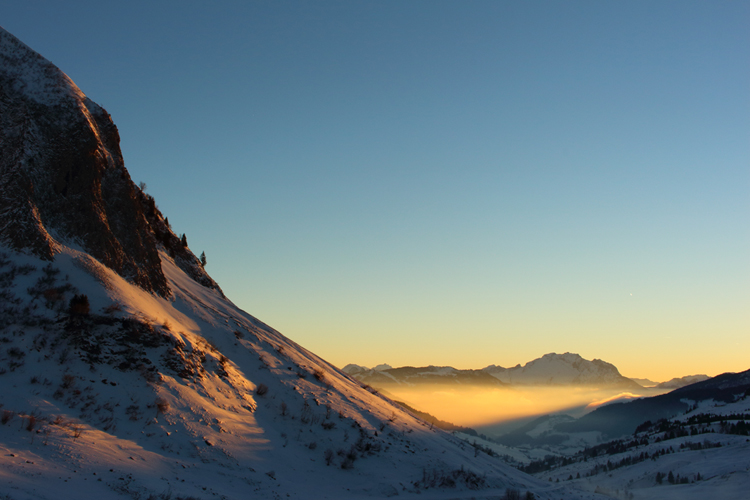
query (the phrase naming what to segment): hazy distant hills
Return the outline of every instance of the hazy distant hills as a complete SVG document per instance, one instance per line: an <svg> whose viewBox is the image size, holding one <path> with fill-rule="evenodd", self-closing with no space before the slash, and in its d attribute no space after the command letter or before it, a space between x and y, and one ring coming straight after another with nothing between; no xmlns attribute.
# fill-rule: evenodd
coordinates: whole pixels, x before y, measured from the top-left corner
<svg viewBox="0 0 750 500"><path fill-rule="evenodd" d="M411 386L427 384L461 384L491 386L500 386L505 384L490 374L481 370L460 370L450 367L429 366L425 367L407 367L380 369L372 369L350 364L343 368L343 371L360 381L366 384L377 387L399 385Z"/></svg>
<svg viewBox="0 0 750 500"><path fill-rule="evenodd" d="M702 374L700 375L694 375L677 378L674 378L668 381L662 383L656 384L655 388L662 389L678 389L695 383L704 381L710 379L707 375Z"/></svg>
<svg viewBox="0 0 750 500"><path fill-rule="evenodd" d="M646 378L644 378L630 377L630 379L645 388L654 387L659 384L659 383Z"/></svg>
<svg viewBox="0 0 750 500"><path fill-rule="evenodd" d="M676 389L711 378L704 374L700 374L698 375L691 375L682 377L674 378L668 381L660 383L648 379L631 377L632 380L645 388L664 389Z"/></svg>
<svg viewBox="0 0 750 500"><path fill-rule="evenodd" d="M720 404L730 403L740 398L750 395L750 370L739 373L727 373L683 387L664 394L623 403L615 403L600 407L578 419L574 419L566 415L544 416L498 439L500 443L510 446L535 445L549 445L570 441L571 435L586 433L597 433L606 438L610 439L633 433L637 427L647 421L652 422L684 413L692 407L709 401ZM543 427L544 432L538 431Z"/></svg>
<svg viewBox="0 0 750 500"><path fill-rule="evenodd" d="M462 384L488 386L521 385L542 386L589 386L638 390L643 387L632 380L621 375L615 366L599 359L587 360L577 354L571 353L558 354L550 353L527 363L510 368L493 365L477 370L461 370L450 367L436 367L438 366L392 368L386 364L370 369L366 367L351 364L344 367L343 371L364 383L374 386L412 386L428 384Z"/></svg>

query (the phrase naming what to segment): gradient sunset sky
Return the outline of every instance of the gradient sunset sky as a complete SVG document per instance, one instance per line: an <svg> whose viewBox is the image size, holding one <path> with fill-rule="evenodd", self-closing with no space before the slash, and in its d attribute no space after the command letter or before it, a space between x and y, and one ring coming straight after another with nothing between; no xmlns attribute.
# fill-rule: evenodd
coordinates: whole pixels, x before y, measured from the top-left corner
<svg viewBox="0 0 750 500"><path fill-rule="evenodd" d="M466 368L523 363L549 352L573 352L614 363L624 375L661 380L694 373L716 374L750 367L750 2L664 1L445 2L49 1L25 0L0 4L0 25L65 71L89 97L106 108L119 128L125 164L136 182L144 182L177 233L185 232L192 251L207 253L209 272L237 305L334 364L449 365Z"/></svg>

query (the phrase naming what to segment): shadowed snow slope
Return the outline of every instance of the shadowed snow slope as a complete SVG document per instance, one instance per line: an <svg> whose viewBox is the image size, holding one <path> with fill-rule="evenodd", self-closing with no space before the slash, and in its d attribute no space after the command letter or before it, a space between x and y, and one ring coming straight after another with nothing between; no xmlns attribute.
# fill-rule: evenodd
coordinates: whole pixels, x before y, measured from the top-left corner
<svg viewBox="0 0 750 500"><path fill-rule="evenodd" d="M0 107L3 199L0 208L0 464L0 495L7 499L46 498L358 498L418 495L422 498L484 497L504 493L506 488L533 491L537 498L595 498L535 479L481 453L454 436L433 428L230 303L169 226L150 197L133 185L119 155L117 131L105 111L87 98L61 71L0 28Z"/></svg>

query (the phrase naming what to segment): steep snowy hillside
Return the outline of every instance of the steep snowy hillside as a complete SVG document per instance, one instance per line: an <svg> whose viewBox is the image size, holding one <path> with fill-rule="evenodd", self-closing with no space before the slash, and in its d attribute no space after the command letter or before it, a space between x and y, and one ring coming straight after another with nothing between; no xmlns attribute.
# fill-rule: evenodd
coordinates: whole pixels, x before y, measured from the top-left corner
<svg viewBox="0 0 750 500"><path fill-rule="evenodd" d="M506 490L532 492L538 498L595 498L535 479L474 448L458 438L430 426L233 305L210 278L182 239L175 235L151 198L133 185L120 156L117 131L106 112L85 96L61 71L0 28L0 242L0 495L7 499L126 498L378 498L383 497L458 498L504 494Z"/></svg>
<svg viewBox="0 0 750 500"><path fill-rule="evenodd" d="M463 442L416 419L262 323L236 308L216 291L196 284L162 251L161 260L173 296L166 300L132 285L85 253L63 246L51 264L5 250L2 260L3 298L0 369L3 384L2 405L3 487L12 498L61 498L66 489L71 497L78 486L65 487L75 476L96 483L101 490L136 495L169 490L184 495L220 494L234 499L246 491L256 491L264 497L289 494L301 498L319 497L378 496L419 490L424 487L423 471L428 471L427 487L444 482L454 494L480 487L494 489L510 487L533 490L544 497L545 486L485 455L478 455ZM75 296L88 296L90 312L75 312Z"/></svg>

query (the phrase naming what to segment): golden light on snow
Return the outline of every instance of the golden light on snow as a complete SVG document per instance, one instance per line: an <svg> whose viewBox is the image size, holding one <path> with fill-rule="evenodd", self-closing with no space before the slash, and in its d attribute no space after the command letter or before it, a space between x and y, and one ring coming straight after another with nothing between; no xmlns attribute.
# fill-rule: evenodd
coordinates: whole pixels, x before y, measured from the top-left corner
<svg viewBox="0 0 750 500"><path fill-rule="evenodd" d="M618 394L598 400L596 400L587 405L586 410L593 410L599 407L615 401L623 401L635 399L643 396L629 392L623 392Z"/></svg>

